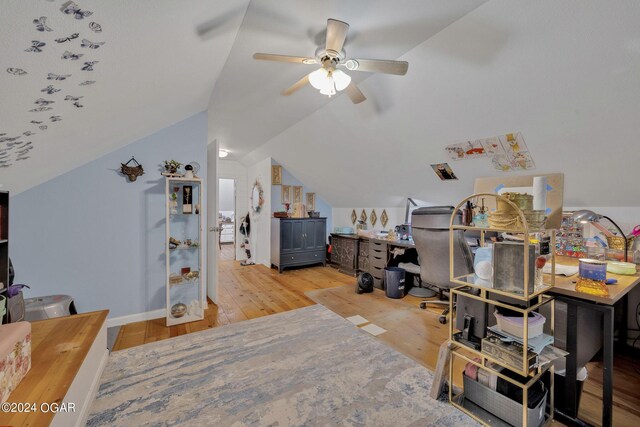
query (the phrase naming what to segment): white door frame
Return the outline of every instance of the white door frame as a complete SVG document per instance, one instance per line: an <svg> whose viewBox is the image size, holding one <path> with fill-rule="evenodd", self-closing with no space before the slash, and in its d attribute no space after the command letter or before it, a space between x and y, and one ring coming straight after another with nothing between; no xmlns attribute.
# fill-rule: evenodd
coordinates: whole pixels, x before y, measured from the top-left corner
<svg viewBox="0 0 640 427"><path fill-rule="evenodd" d="M217 139L207 145L207 231L206 235L207 253L207 295L214 303L218 304L218 269L219 251L218 240L219 236L218 213L218 197L219 191L218 184L217 167L219 147Z"/></svg>

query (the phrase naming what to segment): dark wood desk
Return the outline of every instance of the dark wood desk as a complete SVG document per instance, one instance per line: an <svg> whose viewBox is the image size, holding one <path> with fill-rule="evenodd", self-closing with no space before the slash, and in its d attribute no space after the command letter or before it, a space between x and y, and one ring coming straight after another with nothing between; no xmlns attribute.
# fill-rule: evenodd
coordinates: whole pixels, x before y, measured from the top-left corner
<svg viewBox="0 0 640 427"><path fill-rule="evenodd" d="M617 302L622 301L624 314L624 327L620 329L620 334L626 341L627 309L627 294L640 283L640 274L630 275L622 275L607 273L607 277L619 280L616 285L608 285L609 297L600 297L575 291L576 275L568 277L562 276L556 276L555 285L550 291L556 299L567 304L567 348L568 354L566 368L566 397L569 410L567 414L561 413L557 414L560 421L568 422L578 425L587 425L577 418L578 409L576 388L577 380L577 344L578 308L583 307L589 310L603 313L603 398L602 426L612 426L613 382L614 317L614 306ZM558 264L569 265L578 265L578 259L560 256L555 259Z"/></svg>

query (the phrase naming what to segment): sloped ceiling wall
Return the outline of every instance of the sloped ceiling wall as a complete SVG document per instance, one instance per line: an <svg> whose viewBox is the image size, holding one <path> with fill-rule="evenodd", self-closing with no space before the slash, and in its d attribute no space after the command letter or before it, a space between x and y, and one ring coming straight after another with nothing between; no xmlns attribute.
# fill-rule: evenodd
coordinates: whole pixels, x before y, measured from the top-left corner
<svg viewBox="0 0 640 427"><path fill-rule="evenodd" d="M14 194L18 193L206 109L217 77L221 71L245 12L249 0L192 0L185 2L166 0L140 0L125 2L111 2L96 0L63 0L35 1L1 0L0 8L0 135L0 170L0 183ZM57 92L42 92L50 84ZM84 62L95 62L89 69ZM64 76L64 80L49 75ZM82 85L88 80L96 83Z"/></svg>
<svg viewBox="0 0 640 427"><path fill-rule="evenodd" d="M638 181L640 122L640 3L632 0L620 0L615 2L564 0L527 1L493 0L476 9L401 57L411 64L406 77L375 75L360 84L369 99L356 107L343 95L309 115L242 159L245 164L252 164L268 156L273 157L335 207L400 205L406 195L437 203L453 203L472 192L475 177L499 175L487 158L450 162L460 181L441 182L428 165L447 161L443 147L447 144L521 131L538 167L524 173L565 172L565 206L640 206L640 188Z"/></svg>

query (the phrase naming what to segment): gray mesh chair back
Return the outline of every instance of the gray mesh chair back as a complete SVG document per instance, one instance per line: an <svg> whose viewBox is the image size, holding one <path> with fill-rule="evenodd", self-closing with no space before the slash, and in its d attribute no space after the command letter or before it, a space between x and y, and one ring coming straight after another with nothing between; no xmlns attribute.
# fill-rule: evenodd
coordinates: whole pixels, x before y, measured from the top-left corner
<svg viewBox="0 0 640 427"><path fill-rule="evenodd" d="M446 290L457 285L450 283L449 222L454 209L450 206L443 206L439 207L426 207L413 210L411 224L412 235L420 261L421 280L427 284ZM461 230L456 230L454 236L454 274L458 276L473 272L473 256ZM461 224L461 214L459 211L455 218L455 224Z"/></svg>

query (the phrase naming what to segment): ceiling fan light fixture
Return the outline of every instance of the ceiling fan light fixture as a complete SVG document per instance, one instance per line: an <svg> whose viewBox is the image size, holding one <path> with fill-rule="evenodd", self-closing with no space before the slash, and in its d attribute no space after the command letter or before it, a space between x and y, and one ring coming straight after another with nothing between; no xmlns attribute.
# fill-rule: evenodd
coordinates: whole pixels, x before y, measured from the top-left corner
<svg viewBox="0 0 640 427"><path fill-rule="evenodd" d="M309 83L316 89L321 90L327 85L328 79L328 71L323 68L319 68L319 69L309 74L308 79L309 77Z"/></svg>
<svg viewBox="0 0 640 427"><path fill-rule="evenodd" d="M332 73L333 81L335 84L335 88L337 91L341 91L348 87L351 82L351 77L347 74L340 70L334 70Z"/></svg>

